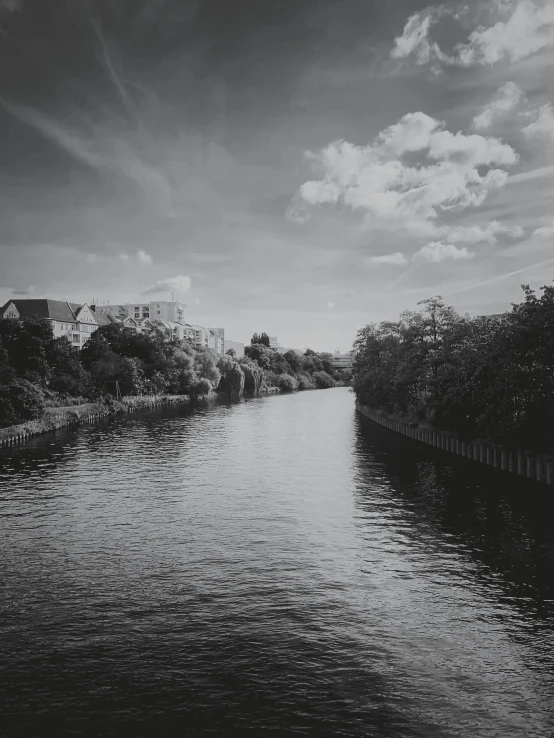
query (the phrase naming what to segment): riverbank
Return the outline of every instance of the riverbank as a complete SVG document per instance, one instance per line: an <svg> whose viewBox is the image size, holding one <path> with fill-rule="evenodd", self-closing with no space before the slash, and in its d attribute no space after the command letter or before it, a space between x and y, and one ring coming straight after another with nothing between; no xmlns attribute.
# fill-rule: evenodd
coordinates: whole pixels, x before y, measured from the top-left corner
<svg viewBox="0 0 554 738"><path fill-rule="evenodd" d="M400 435L434 447L501 470L518 475L531 480L554 485L554 457L549 455L537 454L527 450L510 448L484 440L465 441L455 435L409 424L369 408L360 404L356 404L357 411L377 424Z"/></svg>
<svg viewBox="0 0 554 738"><path fill-rule="evenodd" d="M186 403L190 402L190 397L186 395L150 395L148 396L130 397L108 404L100 402L96 403L86 403L82 405L53 408L47 408L42 418L0 429L0 447L10 446L24 441L31 437L53 431L68 426L96 421L111 416L118 415L167 404Z"/></svg>

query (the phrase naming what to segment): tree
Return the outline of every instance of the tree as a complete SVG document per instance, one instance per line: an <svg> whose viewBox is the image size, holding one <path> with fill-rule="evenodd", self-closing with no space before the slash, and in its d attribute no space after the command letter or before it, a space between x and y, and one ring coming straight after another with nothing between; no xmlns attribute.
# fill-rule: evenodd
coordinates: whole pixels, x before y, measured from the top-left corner
<svg viewBox="0 0 554 738"><path fill-rule="evenodd" d="M302 364L302 360L295 351L289 350L284 354L284 358L294 373L296 373L301 370Z"/></svg>
<svg viewBox="0 0 554 738"><path fill-rule="evenodd" d="M233 348L229 348L225 353L233 358L236 357L236 352Z"/></svg>
<svg viewBox="0 0 554 738"><path fill-rule="evenodd" d="M40 418L44 412L44 397L39 388L26 380L22 379L16 379L6 385L0 385L0 424L5 425L15 424L24 421Z"/></svg>
<svg viewBox="0 0 554 738"><path fill-rule="evenodd" d="M270 347L270 340L268 335L264 332L259 335L256 333L254 333L251 339L251 345L260 344Z"/></svg>

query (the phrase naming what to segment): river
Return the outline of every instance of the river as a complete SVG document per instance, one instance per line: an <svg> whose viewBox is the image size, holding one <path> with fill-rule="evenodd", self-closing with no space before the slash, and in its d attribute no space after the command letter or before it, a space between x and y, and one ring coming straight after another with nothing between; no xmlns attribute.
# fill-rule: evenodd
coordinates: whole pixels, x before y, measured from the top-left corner
<svg viewBox="0 0 554 738"><path fill-rule="evenodd" d="M510 738L554 736L554 518L550 511L553 491L400 439L354 413L354 397L346 387L256 399L195 410L168 408L63 431L0 452L0 733L7 736L337 736Z"/></svg>

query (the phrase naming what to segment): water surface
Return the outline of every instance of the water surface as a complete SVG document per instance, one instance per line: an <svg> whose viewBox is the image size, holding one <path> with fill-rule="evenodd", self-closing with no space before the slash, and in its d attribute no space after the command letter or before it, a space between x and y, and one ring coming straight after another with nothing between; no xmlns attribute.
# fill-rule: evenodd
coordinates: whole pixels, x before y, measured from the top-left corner
<svg viewBox="0 0 554 738"><path fill-rule="evenodd" d="M0 694L3 730L7 736L147 736L164 735L221 736L262 735L550 738L554 735L554 521L549 509L552 491L402 440L355 414L352 394L345 388L252 400L195 411L172 408L60 432L0 453Z"/></svg>

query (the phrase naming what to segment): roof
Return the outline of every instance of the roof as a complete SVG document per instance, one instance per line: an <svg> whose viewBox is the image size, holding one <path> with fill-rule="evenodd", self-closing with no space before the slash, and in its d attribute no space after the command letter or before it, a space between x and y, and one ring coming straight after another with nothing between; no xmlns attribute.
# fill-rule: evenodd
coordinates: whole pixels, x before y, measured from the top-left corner
<svg viewBox="0 0 554 738"><path fill-rule="evenodd" d="M106 325L110 325L115 323L119 324L120 321L110 312L104 313L94 312L95 320L99 326Z"/></svg>
<svg viewBox="0 0 554 738"><path fill-rule="evenodd" d="M2 307L3 312L11 302L17 309L21 318L33 318L46 319L75 322L77 319L74 311L80 308L78 304L61 301L46 299L11 299Z"/></svg>

